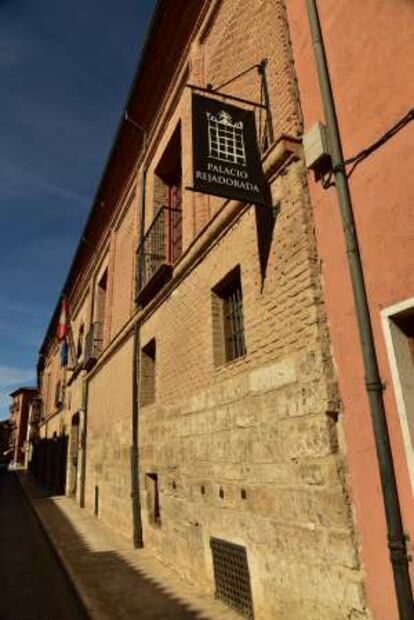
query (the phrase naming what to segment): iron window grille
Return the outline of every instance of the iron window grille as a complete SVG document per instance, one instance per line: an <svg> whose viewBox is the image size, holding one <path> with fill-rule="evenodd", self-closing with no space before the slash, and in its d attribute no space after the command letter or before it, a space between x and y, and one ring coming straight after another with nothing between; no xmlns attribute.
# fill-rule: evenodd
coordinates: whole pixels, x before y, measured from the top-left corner
<svg viewBox="0 0 414 620"><path fill-rule="evenodd" d="M226 359L229 361L241 357L246 354L246 350L244 332L243 309L242 292L240 284L231 287L223 301L224 317L224 326Z"/></svg>
<svg viewBox="0 0 414 620"><path fill-rule="evenodd" d="M182 213L181 208L173 208L162 206L158 210L137 251L136 297L138 303L146 303L151 296L156 293L172 273L172 267L182 252Z"/></svg>
<svg viewBox="0 0 414 620"><path fill-rule="evenodd" d="M250 620L254 620L253 603L252 598L250 578L246 548L228 541L215 538L210 538L210 545L212 552L213 564L215 583L215 594L217 598L223 601L228 605Z"/></svg>
<svg viewBox="0 0 414 620"><path fill-rule="evenodd" d="M214 321L217 327L214 330L216 340L215 349L220 349L216 358L216 363L220 363L232 361L245 355L246 351L243 309L243 299L240 273L240 269L238 266L228 274L213 290L213 305Z"/></svg>

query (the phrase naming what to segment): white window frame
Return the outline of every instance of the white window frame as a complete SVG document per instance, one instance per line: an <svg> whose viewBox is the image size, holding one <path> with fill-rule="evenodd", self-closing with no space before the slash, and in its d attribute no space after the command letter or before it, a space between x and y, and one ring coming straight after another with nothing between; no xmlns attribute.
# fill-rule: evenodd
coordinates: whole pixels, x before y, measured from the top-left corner
<svg viewBox="0 0 414 620"><path fill-rule="evenodd" d="M414 297L412 297L381 310L381 319L393 385L396 403L402 434L406 458L412 493L414 494L414 439L411 435L408 423L408 415L401 382L391 328L391 322L394 317L409 309L414 308Z"/></svg>

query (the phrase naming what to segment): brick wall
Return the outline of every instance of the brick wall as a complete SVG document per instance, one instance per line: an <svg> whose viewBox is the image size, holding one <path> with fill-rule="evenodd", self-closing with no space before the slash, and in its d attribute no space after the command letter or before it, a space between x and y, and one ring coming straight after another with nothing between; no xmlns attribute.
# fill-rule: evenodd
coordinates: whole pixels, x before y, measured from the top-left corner
<svg viewBox="0 0 414 620"><path fill-rule="evenodd" d="M238 216L220 237L210 235L208 248L144 319L141 331L142 347L155 338L155 402L141 407L139 425L141 498L145 545L188 577L211 592L215 591L209 542L212 535L247 547L256 617L262 620L341 620L347 618L366 618L362 570L358 559L352 515L345 482L346 474L340 412L321 287L304 165L296 155L269 177L274 201L280 201L280 211L273 228L258 207L239 208ZM228 0L210 4L217 7L196 33L188 62L189 79L201 85L221 83L266 56L275 134L300 135L301 123L283 1ZM132 341L128 338L95 367L89 377L86 494L86 508L126 535L131 535L130 462L132 395ZM135 202L109 234L96 275L108 264L106 345L128 319L132 294ZM212 289L238 264L241 274L247 354L231 363L218 365L214 354ZM159 193L154 174L177 125L181 122L183 187L191 183L190 91L184 89L172 96L148 149L146 196L146 228L150 225ZM188 249L196 235L223 206L224 200L183 192L183 249ZM259 101L260 85L257 73L251 73L225 90ZM158 475L160 519L154 518L154 482ZM272 159L278 144L267 154Z"/></svg>
<svg viewBox="0 0 414 620"><path fill-rule="evenodd" d="M113 281L113 288L112 292L113 298L111 306L111 335L114 337L130 317L133 309L134 275L134 261L135 257L134 252L136 241L136 232L134 226L134 213L137 207L137 201L134 193L128 202L127 209L115 232L113 271L112 275Z"/></svg>
<svg viewBox="0 0 414 620"><path fill-rule="evenodd" d="M98 516L105 522L127 536L131 534L130 463L132 391L132 340L130 339L100 370L89 382L88 408L87 450L86 491L86 509L95 512L95 500L96 488L98 495Z"/></svg>

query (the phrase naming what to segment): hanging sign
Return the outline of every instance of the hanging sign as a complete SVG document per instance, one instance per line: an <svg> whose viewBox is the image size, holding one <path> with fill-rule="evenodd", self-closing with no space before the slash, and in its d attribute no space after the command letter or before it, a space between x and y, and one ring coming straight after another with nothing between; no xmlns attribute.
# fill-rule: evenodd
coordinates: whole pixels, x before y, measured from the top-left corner
<svg viewBox="0 0 414 620"><path fill-rule="evenodd" d="M192 97L193 143L193 189L198 192L216 195L252 204L268 204L266 197L265 184L257 141L254 111L231 105L212 98L193 93Z"/></svg>

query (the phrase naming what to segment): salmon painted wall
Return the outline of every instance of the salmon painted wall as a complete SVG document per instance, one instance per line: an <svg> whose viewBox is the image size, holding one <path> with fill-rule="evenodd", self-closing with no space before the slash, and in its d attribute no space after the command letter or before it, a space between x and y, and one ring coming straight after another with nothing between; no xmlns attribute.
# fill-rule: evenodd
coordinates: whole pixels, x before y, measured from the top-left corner
<svg viewBox="0 0 414 620"><path fill-rule="evenodd" d="M375 620L387 620L398 617L386 540L385 519L370 415L364 384L364 375L340 218L335 189L324 190L309 177L333 348L343 405L343 419L348 450L349 478L361 546L362 559L367 575L366 584L369 604ZM345 158L352 156L377 139L414 105L414 0L319 0L318 5L335 98ZM412 552L414 539L414 499L411 487L380 316L381 309L414 296L414 121L357 167L350 180L350 185L382 380L387 384L384 395L397 476L405 530L410 536L409 551ZM304 0L287 0L287 6L295 63L306 130L318 120L324 120Z"/></svg>

